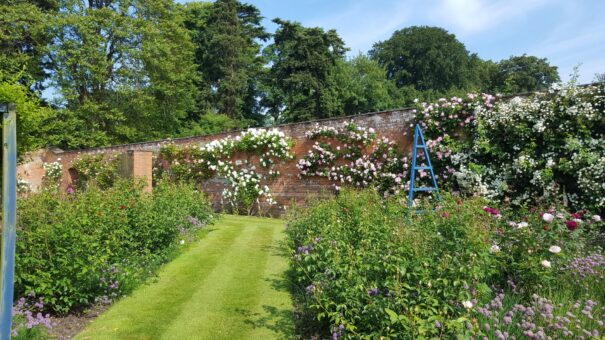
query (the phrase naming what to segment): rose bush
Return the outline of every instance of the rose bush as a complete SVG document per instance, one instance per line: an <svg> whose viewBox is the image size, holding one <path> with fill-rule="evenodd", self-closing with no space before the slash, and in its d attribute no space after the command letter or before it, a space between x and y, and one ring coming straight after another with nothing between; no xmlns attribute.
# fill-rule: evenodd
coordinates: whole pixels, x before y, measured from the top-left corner
<svg viewBox="0 0 605 340"><path fill-rule="evenodd" d="M156 178L167 177L174 181L190 181L199 184L215 175L226 179L227 185L222 194L224 206L230 211L250 214L254 212L261 213L276 204L268 186L263 184L279 176L280 172L274 169L277 161L289 160L294 157L291 151L292 141L284 136L284 134L276 129L267 130L263 129L249 129L236 136L213 141L198 148L194 147L177 148L173 144L162 148L155 162L154 170Z"/></svg>
<svg viewBox="0 0 605 340"><path fill-rule="evenodd" d="M495 201L505 201L517 206L563 202L573 209L587 208L601 212L605 211L605 85L579 86L567 84L554 86L549 92L524 97L500 98L485 94L469 94L465 97L443 98L434 103L419 103L417 109L419 121L424 130L436 170L444 187L457 189L469 194L480 194Z"/></svg>
<svg viewBox="0 0 605 340"><path fill-rule="evenodd" d="M300 171L301 178L318 176L327 178L333 182L337 192L341 186L350 186L359 188L374 187L384 195L397 194L408 186L406 178L408 165L408 159L399 152L395 144L387 138L378 138L374 129L361 127L352 122L344 122L340 128L317 126L306 134L307 138L316 141L305 157L299 160L297 166Z"/></svg>

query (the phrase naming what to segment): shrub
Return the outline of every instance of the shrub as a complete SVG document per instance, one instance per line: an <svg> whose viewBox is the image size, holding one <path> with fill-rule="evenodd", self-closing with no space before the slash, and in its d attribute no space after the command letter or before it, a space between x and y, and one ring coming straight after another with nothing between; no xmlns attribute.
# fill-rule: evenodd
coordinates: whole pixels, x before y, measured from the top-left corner
<svg viewBox="0 0 605 340"><path fill-rule="evenodd" d="M582 258L587 254L594 251L601 251L602 239L600 216L581 212L571 214L562 210L550 209L542 212L537 209L531 212L517 211L517 218L509 218L505 216L497 219L497 227L494 231L494 244L501 250L497 253L502 262L500 270L503 276L515 282L518 289L522 289L527 296L542 289L563 283L560 279L561 275L568 275L569 271L562 270L567 266L571 266L576 258ZM574 279L575 280L562 280L577 285L578 281ZM491 208L484 208L489 212Z"/></svg>
<svg viewBox="0 0 605 340"><path fill-rule="evenodd" d="M476 299L490 290L485 284L497 271L497 261L490 253L492 241L489 230L494 221L491 217L477 213L484 203L480 198L458 203L452 199L445 200L437 211L407 218L401 203L398 199L382 200L374 190L358 192L345 190L336 198L316 203L308 209L296 211L292 214L288 225L289 245L294 254L292 264L295 283L300 287L299 301L304 314L310 315L319 321L318 327L333 331L335 336L346 335L351 337L406 336L434 336L463 333L467 307L476 304Z"/></svg>
<svg viewBox="0 0 605 340"><path fill-rule="evenodd" d="M297 289L297 302L305 320L316 320L314 327L337 338L343 336L351 338L388 336L404 338L491 335L498 338L495 330L520 336L527 330L520 326L494 327L507 313L524 308L541 308L556 302L559 310L567 311L569 306L558 305L569 299L581 300L580 304L593 304L586 299L591 298L601 306L605 301L603 297L605 265L602 248L603 230L600 216L582 212L571 214L560 209L503 211L484 205L486 200L476 197L465 199L447 194L433 209L424 206L424 213L409 215L403 200L395 197L384 200L374 190L358 191L345 190L338 197L315 203L306 209L291 212L287 230L289 246L292 252L292 276ZM522 316L518 318L534 324L534 333L547 323L544 317ZM484 303L497 305L490 307L493 313L501 313L498 320L486 319L480 306ZM503 309L497 301L504 288L511 305ZM603 328L583 319L578 325L602 332ZM562 330L551 330L547 334L562 335ZM594 316L603 314L595 310Z"/></svg>
<svg viewBox="0 0 605 340"><path fill-rule="evenodd" d="M124 181L120 181L104 192L92 183L85 191L78 191L64 196L56 190L46 190L40 193L31 195L19 201L15 283L15 295L22 296L32 293L45 300L46 309L58 313L65 313L75 308L98 302L105 302L129 291L148 276L161 263L165 262L179 240L183 238L210 220L211 214L208 203L203 195L188 185L160 183L151 194L142 193L141 186Z"/></svg>
<svg viewBox="0 0 605 340"><path fill-rule="evenodd" d="M164 146L156 160L154 167L154 178L168 178L174 181L183 181L194 182L200 185L206 180L214 176L223 177L226 181L222 194L222 203L226 210L236 213L249 215L253 213L262 214L269 211L277 203L273 198L271 191L265 184L281 175L275 168L277 162L291 160L294 156L291 151L292 141L281 132L276 129L249 129L234 137L229 136L219 140L212 141L200 147L190 147L178 148L173 145Z"/></svg>
<svg viewBox="0 0 605 340"><path fill-rule="evenodd" d="M605 212L605 137L605 88L603 84L580 87L573 84L553 87L549 92L504 100L487 94L469 94L464 97L441 98L437 102L419 104L417 118L424 130L427 144L433 156L433 164L445 187L452 187L470 194L477 193L499 202L506 201L515 206L528 206L564 202L574 209L589 209Z"/></svg>
<svg viewBox="0 0 605 340"><path fill-rule="evenodd" d="M77 177L74 184L80 189L85 189L90 181L94 181L97 186L102 189L110 188L119 178L118 168L119 164L119 158L115 155L111 155L107 158L102 154L98 154L94 155L85 155L75 160L72 165L77 174Z"/></svg>

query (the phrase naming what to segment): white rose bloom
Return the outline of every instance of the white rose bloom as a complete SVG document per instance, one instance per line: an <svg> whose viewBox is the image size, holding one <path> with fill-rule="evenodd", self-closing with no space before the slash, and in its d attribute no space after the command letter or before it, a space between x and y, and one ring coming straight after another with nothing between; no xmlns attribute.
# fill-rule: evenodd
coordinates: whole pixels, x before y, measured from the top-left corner
<svg viewBox="0 0 605 340"><path fill-rule="evenodd" d="M600 222L602 220L600 215L593 215L592 218L595 222Z"/></svg>
<svg viewBox="0 0 605 340"><path fill-rule="evenodd" d="M462 304L465 308L469 309L473 307L473 303L470 301L463 301Z"/></svg>
<svg viewBox="0 0 605 340"><path fill-rule="evenodd" d="M499 246L496 244L495 244L491 246L490 251L492 253L496 253L500 251L501 250Z"/></svg>
<svg viewBox="0 0 605 340"><path fill-rule="evenodd" d="M555 216L549 213L545 213L542 215L542 219L546 222L549 223L553 221L554 217Z"/></svg>
<svg viewBox="0 0 605 340"><path fill-rule="evenodd" d="M550 247L549 250L552 253L557 254L561 252L561 248L558 246L554 245Z"/></svg>
<svg viewBox="0 0 605 340"><path fill-rule="evenodd" d="M550 268L551 266L551 262L547 260L543 260L542 262L541 260L541 265L546 268Z"/></svg>
<svg viewBox="0 0 605 340"><path fill-rule="evenodd" d="M521 222L517 224L517 228L523 228L528 226L529 224L527 222L523 221L524 222Z"/></svg>

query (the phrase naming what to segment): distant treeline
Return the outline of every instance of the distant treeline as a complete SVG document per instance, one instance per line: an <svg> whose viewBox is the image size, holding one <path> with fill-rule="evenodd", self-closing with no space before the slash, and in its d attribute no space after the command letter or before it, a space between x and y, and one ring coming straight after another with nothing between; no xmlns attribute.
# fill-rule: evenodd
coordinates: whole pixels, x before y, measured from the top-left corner
<svg viewBox="0 0 605 340"><path fill-rule="evenodd" d="M231 0L177 4L172 0L4 0L0 6L0 100L16 102L20 113L20 151L51 145L67 149L90 147L176 136L194 135L247 126L258 126L328 117L407 106L416 98L427 100L476 90L505 93L540 90L559 80L557 69L542 58L523 55L496 62L482 59L469 51L454 35L439 27L414 26L395 31L388 40L377 42L368 53L346 58L347 47L337 32L276 18L277 30L271 35L262 24L262 15L255 6Z"/></svg>

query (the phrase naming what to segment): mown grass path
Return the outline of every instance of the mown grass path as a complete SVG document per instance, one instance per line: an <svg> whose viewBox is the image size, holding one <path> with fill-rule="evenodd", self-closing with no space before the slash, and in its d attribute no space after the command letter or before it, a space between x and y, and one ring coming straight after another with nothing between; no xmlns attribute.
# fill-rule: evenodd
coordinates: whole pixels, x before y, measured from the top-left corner
<svg viewBox="0 0 605 340"><path fill-rule="evenodd" d="M183 254L162 269L157 280L138 289L131 295L118 302L85 329L76 339L289 339L293 337L292 305L284 272L287 268L287 259L280 248L284 235L284 224L283 220L225 215L210 228L209 234L193 245Z"/></svg>

